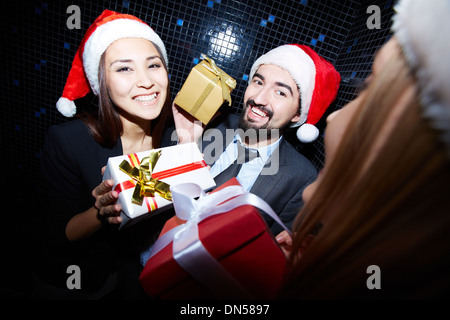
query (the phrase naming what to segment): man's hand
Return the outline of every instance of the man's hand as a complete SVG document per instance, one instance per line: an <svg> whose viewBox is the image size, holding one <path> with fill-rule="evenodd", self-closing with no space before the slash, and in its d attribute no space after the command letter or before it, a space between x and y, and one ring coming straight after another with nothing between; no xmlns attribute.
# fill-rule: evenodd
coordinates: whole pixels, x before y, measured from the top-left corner
<svg viewBox="0 0 450 320"><path fill-rule="evenodd" d="M173 115L176 129L179 141L179 143L183 143L196 142L200 138L203 133L205 127L202 123L187 112L173 103L172 106Z"/></svg>

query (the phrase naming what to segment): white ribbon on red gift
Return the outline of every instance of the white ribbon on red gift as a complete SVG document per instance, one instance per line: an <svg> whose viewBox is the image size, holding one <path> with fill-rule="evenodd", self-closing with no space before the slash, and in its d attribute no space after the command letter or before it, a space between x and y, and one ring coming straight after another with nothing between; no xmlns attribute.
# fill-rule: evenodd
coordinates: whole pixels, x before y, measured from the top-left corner
<svg viewBox="0 0 450 320"><path fill-rule="evenodd" d="M173 202L177 217L187 222L170 230L159 238L153 246L149 260L173 241L173 256L175 261L187 272L219 298L251 298L251 296L240 284L206 249L199 238L198 223L208 217L227 212L244 205L251 205L265 212L278 223L290 234L291 233L268 204L256 195L247 192L240 186L230 186L213 193L207 194L196 183L186 183L172 186L171 187Z"/></svg>

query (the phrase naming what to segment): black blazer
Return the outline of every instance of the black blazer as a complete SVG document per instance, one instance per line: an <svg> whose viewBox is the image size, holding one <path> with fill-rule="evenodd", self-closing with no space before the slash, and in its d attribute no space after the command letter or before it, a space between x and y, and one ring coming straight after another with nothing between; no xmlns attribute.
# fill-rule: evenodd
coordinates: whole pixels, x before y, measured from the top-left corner
<svg viewBox="0 0 450 320"><path fill-rule="evenodd" d="M270 163L275 155L279 154L279 163L278 170L275 174L269 175L259 175L250 192L265 200L279 216L284 223L291 229L296 216L303 205L302 195L304 188L317 178L317 169L308 159L297 151L285 138L280 143L278 153L274 152L267 162L265 166L267 168L271 167ZM212 165L219 155L211 155L207 146L214 141L211 128L220 130L224 143L222 152L231 141L234 136L233 134L226 134L225 130L230 129L234 130L238 128L238 124L239 116L230 113L222 115L212 121L205 130L203 135L202 140L199 144L202 151L208 150L204 153L206 164ZM268 215L262 214L275 236L284 229L276 223ZM176 142L170 140L171 134L165 134L163 143L167 146Z"/></svg>
<svg viewBox="0 0 450 320"><path fill-rule="evenodd" d="M139 249L138 244L147 245L141 242L140 236L149 236L152 229L142 230L155 222L152 216L148 222L120 230L114 225L105 224L100 230L85 239L70 243L65 234L65 229L68 222L73 216L88 209L95 204L95 200L91 194L92 190L102 182L101 168L106 165L109 157L123 155L121 140L117 139L116 143L111 149L100 146L91 135L86 125L80 120L74 120L51 127L48 132L44 148L41 155L40 178L38 189L40 204L34 232L37 256L35 261L37 274L46 282L59 287L66 288L67 272L67 267L72 264L80 266L81 272L81 289L90 292L94 292L104 285L105 281L112 274L119 274L122 267L129 269L120 274L127 278L124 282L138 284L139 260ZM156 228L160 230L163 222L159 222Z"/></svg>
<svg viewBox="0 0 450 320"><path fill-rule="evenodd" d="M39 217L35 226L35 232L38 256L36 263L38 275L45 281L53 285L64 288L67 277L66 269L70 264L78 265L82 271L81 280L82 290L95 291L101 287L115 264L115 253L113 247L115 242L112 228L103 228L90 237L73 243L68 240L65 234L65 229L68 222L73 216L86 210L94 204L95 200L90 193L102 180L101 168L106 165L108 157L120 155L122 151L120 139L112 149L103 148L93 139L84 123L79 119L50 127L40 159L40 176L38 189L39 199Z"/></svg>

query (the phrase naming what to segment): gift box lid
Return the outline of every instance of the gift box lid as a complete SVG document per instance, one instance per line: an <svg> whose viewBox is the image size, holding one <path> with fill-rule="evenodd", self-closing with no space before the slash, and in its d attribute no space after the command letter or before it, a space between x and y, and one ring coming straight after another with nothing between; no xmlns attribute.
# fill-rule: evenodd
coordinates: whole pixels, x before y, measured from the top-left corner
<svg viewBox="0 0 450 320"><path fill-rule="evenodd" d="M186 222L186 221L179 218L175 215L166 222L163 228L160 233L160 237L167 232L172 229ZM228 181L215 189L210 193L212 193L216 192L223 189L223 188L234 185L240 185L239 181L235 178L233 178Z"/></svg>

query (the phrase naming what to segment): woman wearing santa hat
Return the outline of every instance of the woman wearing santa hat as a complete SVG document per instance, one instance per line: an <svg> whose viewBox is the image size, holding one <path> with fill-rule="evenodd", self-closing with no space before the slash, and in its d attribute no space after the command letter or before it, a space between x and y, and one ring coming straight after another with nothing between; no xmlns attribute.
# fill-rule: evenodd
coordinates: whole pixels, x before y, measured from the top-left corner
<svg viewBox="0 0 450 320"><path fill-rule="evenodd" d="M450 89L450 45L448 41L436 39L435 34L450 34L450 2L446 0L427 1L401 0L396 7L397 12L393 20L393 36L376 55L371 76L367 80L368 87L345 107L329 116L325 136L325 165L317 181L305 189L303 196L305 204L294 225L289 270L281 296L290 298L325 299L412 298L448 298L450 294L450 186ZM313 229L317 235L311 237Z"/></svg>
<svg viewBox="0 0 450 320"><path fill-rule="evenodd" d="M112 182L108 180L102 182L102 169L106 164L109 157L138 152L159 147L164 122L171 110L170 102L167 53L164 44L158 35L144 22L133 16L105 10L88 29L76 54L61 98L57 101L57 108L64 116L71 117L76 114L75 100L83 97L92 91L98 98L98 108L95 113L82 114L80 119L53 126L49 131L41 158L41 179L39 189L42 204L39 233L43 235L44 243L39 276L51 285L67 289L68 267L72 265L79 267L81 281L72 294L95 294L98 298L116 288L130 288L126 293L130 299L134 288L139 295L138 272L138 256L128 244L132 235L119 231L111 225L120 223L120 205L116 204L118 193L112 190ZM122 281L122 275L128 277Z"/></svg>

